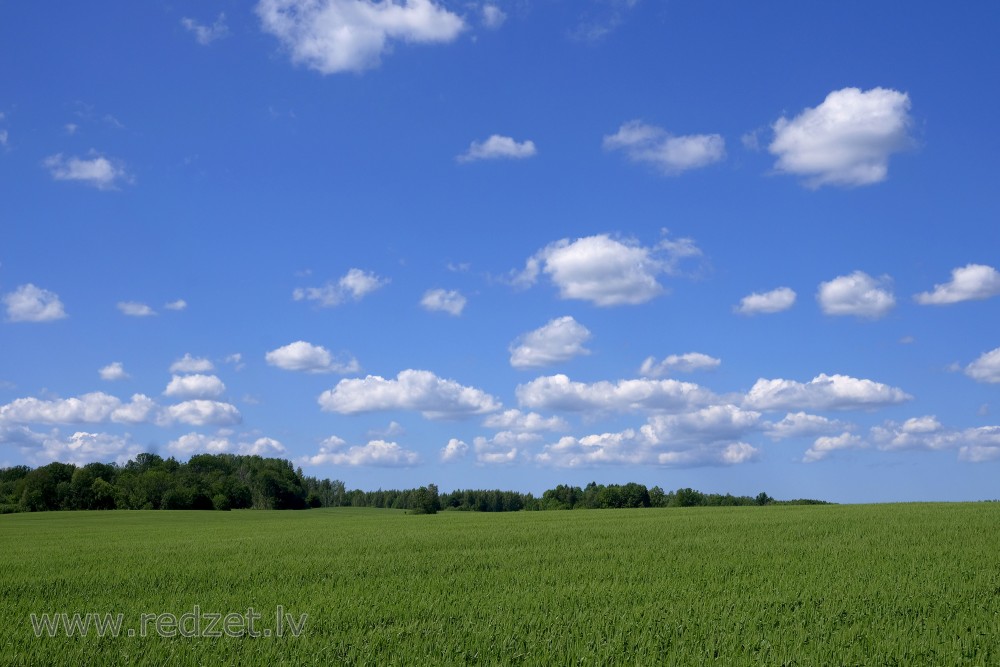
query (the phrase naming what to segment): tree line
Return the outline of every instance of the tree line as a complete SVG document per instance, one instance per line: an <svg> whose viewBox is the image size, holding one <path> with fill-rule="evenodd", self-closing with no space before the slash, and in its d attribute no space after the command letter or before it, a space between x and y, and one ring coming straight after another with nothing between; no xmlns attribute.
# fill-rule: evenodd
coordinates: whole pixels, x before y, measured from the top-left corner
<svg viewBox="0 0 1000 667"><path fill-rule="evenodd" d="M123 465L108 463L90 463L81 466L56 462L33 469L25 465L0 469L0 513L66 510L140 509L209 510L256 509L298 509L347 506L401 509L416 513L435 513L442 510L492 512L617 508L761 505L776 504L818 504L815 500L777 501L763 492L754 497L703 493L686 487L665 493L658 485L651 488L635 483L603 485L592 482L585 487L562 485L545 491L541 497L515 491L466 489L443 493L433 484L413 489L364 491L347 489L342 481L306 476L288 460L250 455L218 454L198 454L184 463L145 452Z"/></svg>

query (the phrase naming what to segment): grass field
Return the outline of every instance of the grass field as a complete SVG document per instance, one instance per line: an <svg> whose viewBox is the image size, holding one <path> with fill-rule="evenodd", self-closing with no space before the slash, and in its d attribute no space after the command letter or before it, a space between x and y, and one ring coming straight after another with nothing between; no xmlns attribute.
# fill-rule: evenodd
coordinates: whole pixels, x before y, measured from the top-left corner
<svg viewBox="0 0 1000 667"><path fill-rule="evenodd" d="M330 509L295 512L59 512L0 516L0 664L133 664L528 664L915 665L1000 664L1000 503L895 505L605 510L495 514L447 512L432 516L412 516L389 510ZM161 614L189 614L198 606L199 615L259 612L258 637L160 636L154 630ZM118 637L57 633L36 638L30 613L123 614ZM301 636L274 636L279 604L296 624L307 614ZM149 614L146 636L138 636L142 614ZM184 631L194 631L193 612Z"/></svg>

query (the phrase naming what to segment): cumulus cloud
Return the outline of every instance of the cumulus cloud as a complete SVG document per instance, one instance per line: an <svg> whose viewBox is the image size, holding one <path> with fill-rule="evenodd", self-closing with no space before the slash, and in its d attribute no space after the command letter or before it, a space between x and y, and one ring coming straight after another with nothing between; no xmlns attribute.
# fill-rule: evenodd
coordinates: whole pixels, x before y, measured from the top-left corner
<svg viewBox="0 0 1000 667"><path fill-rule="evenodd" d="M656 378L665 376L673 372L682 372L687 373L702 370L708 370L716 368L721 364L721 360L702 353L692 352L679 355L670 355L659 362L652 356L645 359L638 372L643 376Z"/></svg>
<svg viewBox="0 0 1000 667"><path fill-rule="evenodd" d="M880 449L890 451L936 451L957 450L957 457L960 462L979 463L1000 459L1000 426L995 425L962 429L954 429L943 426L933 414L908 419L901 424L888 420L884 425L873 427L870 432L870 439Z"/></svg>
<svg viewBox="0 0 1000 667"><path fill-rule="evenodd" d="M695 384L668 379L660 380L644 379L620 380L615 383L604 381L589 384L571 381L566 375L558 374L551 376L544 376L518 386L515 391L520 404L526 408L574 411L622 411L649 410L682 412L714 402L715 396L710 391Z"/></svg>
<svg viewBox="0 0 1000 667"><path fill-rule="evenodd" d="M121 435L78 431L65 438L61 437L56 433L43 436L39 434L37 447L26 447L22 449L36 464L43 464L55 461L80 465L97 461L103 462L110 461L123 464L141 453L141 448L132 442L129 434Z"/></svg>
<svg viewBox="0 0 1000 667"><path fill-rule="evenodd" d="M630 161L651 164L665 175L676 175L688 170L704 167L724 159L726 155L724 138L717 134L709 134L674 136L662 128L646 124L638 120L633 120L623 124L615 134L605 136L603 140L604 150L622 150Z"/></svg>
<svg viewBox="0 0 1000 667"><path fill-rule="evenodd" d="M202 45L207 45L217 40L225 37L229 34L229 30L225 20L225 14L221 12L214 22L210 25L201 24L194 19L185 17L181 19L181 25L194 36L197 42Z"/></svg>
<svg viewBox="0 0 1000 667"><path fill-rule="evenodd" d="M469 448L468 444L461 440L452 437L445 446L440 451L440 460L447 463L464 459L468 452Z"/></svg>
<svg viewBox="0 0 1000 667"><path fill-rule="evenodd" d="M127 379L130 375L125 371L122 362L113 362L99 369L99 374L102 380L113 381Z"/></svg>
<svg viewBox="0 0 1000 667"><path fill-rule="evenodd" d="M917 303L924 305L944 305L971 300L981 300L1000 295L1000 272L990 266L974 264L969 264L964 267L952 269L952 279L949 283L936 284L933 291L918 294L914 297Z"/></svg>
<svg viewBox="0 0 1000 667"><path fill-rule="evenodd" d="M29 283L19 287L3 296L3 301L6 307L8 321L15 322L44 322L53 321L67 317L63 304L57 294Z"/></svg>
<svg viewBox="0 0 1000 667"><path fill-rule="evenodd" d="M148 305L138 302L118 302L117 307L124 315L135 317L144 317L156 315L156 312Z"/></svg>
<svg viewBox="0 0 1000 667"><path fill-rule="evenodd" d="M89 159L72 156L67 158L60 153L48 157L42 162L54 180L77 181L95 187L100 190L116 190L120 183L131 183L133 179L119 160L110 159L99 154L92 152Z"/></svg>
<svg viewBox="0 0 1000 667"><path fill-rule="evenodd" d="M288 451L280 441L266 437L260 437L250 442L234 442L226 434L209 435L193 432L181 436L167 444L167 448L172 454L187 457L200 453L218 454L234 452L245 455L255 455L268 457L285 455Z"/></svg>
<svg viewBox="0 0 1000 667"><path fill-rule="evenodd" d="M384 0L377 2L366 0L261 0L255 8L263 30L277 37L294 62L324 74L330 74L348 71L359 72L379 66L382 54L390 51L394 43L446 43L455 40L465 26L462 18L429 0Z"/></svg>
<svg viewBox="0 0 1000 667"><path fill-rule="evenodd" d="M796 293L788 287L781 287L764 293L753 293L741 299L740 304L734 309L737 313L746 315L765 314L775 313L790 309L796 301Z"/></svg>
<svg viewBox="0 0 1000 667"><path fill-rule="evenodd" d="M561 298L589 301L599 306L632 305L647 302L662 293L664 288L658 281L659 274L675 274L679 262L685 258L700 256L701 252L691 239L672 240L666 237L652 247L642 246L633 241L613 239L607 233L573 240L563 239L550 244L528 259L524 269L513 277L513 284L522 288L534 284L542 272L559 287Z"/></svg>
<svg viewBox="0 0 1000 667"><path fill-rule="evenodd" d="M196 426L204 426L208 425L223 426L238 424L242 422L242 416L236 407L228 403L204 399L193 399L169 406L164 410L171 421Z"/></svg>
<svg viewBox="0 0 1000 667"><path fill-rule="evenodd" d="M186 353L183 357L177 360L171 365L169 369L171 373L202 373L214 370L214 365L209 359L193 357L190 353Z"/></svg>
<svg viewBox="0 0 1000 667"><path fill-rule="evenodd" d="M965 374L970 377L980 382L995 383L1000 383L1000 348L996 348L983 354L965 368Z"/></svg>
<svg viewBox="0 0 1000 667"><path fill-rule="evenodd" d="M124 403L116 397L102 392L91 392L78 397L46 400L33 397L20 398L0 407L0 422L13 423L67 424L80 423L102 423L111 422L132 424L158 421L158 406L148 397L142 394L134 394L129 403Z"/></svg>
<svg viewBox="0 0 1000 667"><path fill-rule="evenodd" d="M730 404L717 404L687 413L651 416L646 424L639 430L650 444L674 447L689 443L702 445L722 442L731 443L739 440L752 431L757 430L760 421L761 413L744 409Z"/></svg>
<svg viewBox="0 0 1000 667"><path fill-rule="evenodd" d="M558 416L546 417L534 412L524 413L517 409L510 409L499 413L487 416L482 423L484 427L517 432L562 431L568 429L568 424Z"/></svg>
<svg viewBox="0 0 1000 667"><path fill-rule="evenodd" d="M583 344L591 338L591 332L584 326L579 324L571 315L553 319L540 328L524 334L510 345L510 365L516 368L529 368L550 365L569 360L577 356L590 354Z"/></svg>
<svg viewBox="0 0 1000 667"><path fill-rule="evenodd" d="M436 311L445 312L454 316L460 316L467 302L466 297L456 290L432 289L424 293L420 302L421 306L428 311Z"/></svg>
<svg viewBox="0 0 1000 667"><path fill-rule="evenodd" d="M513 463L517 461L524 450L525 445L540 440L540 436L534 433L522 432L502 431L489 438L479 436L473 439L473 445L477 464L494 465L500 465Z"/></svg>
<svg viewBox="0 0 1000 667"><path fill-rule="evenodd" d="M347 447L346 442L334 435L322 443L318 453L303 460L306 464L315 466L324 465L395 467L402 467L416 465L419 461L419 456L416 452L404 449L396 443L382 440L373 440L364 445Z"/></svg>
<svg viewBox="0 0 1000 667"><path fill-rule="evenodd" d="M491 4L484 4L481 9L481 20L483 25L490 29L498 29L505 21L507 16L498 6Z"/></svg>
<svg viewBox="0 0 1000 667"><path fill-rule="evenodd" d="M361 369L357 361L348 354L339 359L322 346L316 346L304 341L297 341L266 353L265 359L268 364L286 370L313 373L339 373L343 374L356 372Z"/></svg>
<svg viewBox="0 0 1000 667"><path fill-rule="evenodd" d="M175 311L180 311L186 309L188 304L184 299L178 299L174 301L164 304L164 308Z"/></svg>
<svg viewBox="0 0 1000 667"><path fill-rule="evenodd" d="M859 379L848 376L820 374L807 383L783 379L758 379L746 396L743 405L758 410L832 410L869 409L898 404L911 400L911 396L900 389L866 379Z"/></svg>
<svg viewBox="0 0 1000 667"><path fill-rule="evenodd" d="M889 287L888 276L877 280L862 271L856 271L849 275L837 277L830 281L820 283L816 298L824 313L830 315L851 315L874 319L884 315L895 306L895 299Z"/></svg>
<svg viewBox="0 0 1000 667"><path fill-rule="evenodd" d="M775 440L803 437L814 437L822 435L828 435L851 428L842 422L817 415L801 412L789 413L778 422L769 422L765 424L765 434Z"/></svg>
<svg viewBox="0 0 1000 667"><path fill-rule="evenodd" d="M806 109L793 119L781 118L773 124L774 136L768 150L777 157L776 171L804 177L806 186L816 188L825 185L858 186L880 182L887 177L889 156L912 145L908 133L912 122L909 115L910 99L906 93L878 87L864 92L855 87L831 92L819 106Z"/></svg>
<svg viewBox="0 0 1000 667"><path fill-rule="evenodd" d="M174 375L168 384L163 394L169 397L194 398L213 398L222 395L225 391L225 384L215 375L193 374L182 376Z"/></svg>
<svg viewBox="0 0 1000 667"><path fill-rule="evenodd" d="M456 418L492 412L500 409L501 405L494 397L475 387L464 386L452 380L440 378L430 371L407 369L399 373L395 380L370 375L365 378L341 380L334 389L323 392L317 400L323 410L343 414L355 414L374 411L397 410L417 410L429 419Z"/></svg>
<svg viewBox="0 0 1000 667"><path fill-rule="evenodd" d="M388 284L390 280L378 276L372 272L366 272L356 268L352 268L336 282L328 282L320 287L296 288L293 292L293 300L298 301L304 300L315 301L319 307L332 307L340 304L349 299L356 301Z"/></svg>
<svg viewBox="0 0 1000 667"><path fill-rule="evenodd" d="M466 152L457 156L456 160L462 163L483 160L506 159L522 159L534 156L537 152L534 142L530 140L519 142L510 137L494 134L484 141L473 141Z"/></svg>
<svg viewBox="0 0 1000 667"><path fill-rule="evenodd" d="M804 453L803 462L808 463L819 461L827 457L834 452L849 449L858 449L867 447L867 444L858 436L846 432L836 436L822 436L816 439L813 445Z"/></svg>

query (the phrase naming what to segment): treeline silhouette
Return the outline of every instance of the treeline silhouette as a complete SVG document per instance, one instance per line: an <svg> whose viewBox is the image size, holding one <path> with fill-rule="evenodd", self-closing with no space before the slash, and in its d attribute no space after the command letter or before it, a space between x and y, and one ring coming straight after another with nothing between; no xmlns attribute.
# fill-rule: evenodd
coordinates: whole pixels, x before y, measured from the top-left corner
<svg viewBox="0 0 1000 667"><path fill-rule="evenodd" d="M126 464L92 463L81 466L56 462L33 469L25 465L0 469L0 513L66 510L138 509L199 510L266 509L298 509L347 506L400 509L418 513L435 513L441 510L492 512L575 509L758 505L783 504L822 504L815 500L778 501L763 492L754 497L703 493L686 487L665 493L658 485L651 488L637 483L603 485L593 482L584 487L560 485L543 493L541 497L514 491L465 489L442 494L434 484L405 490L347 490L343 481L306 476L288 460L251 455L197 454L184 463L145 452Z"/></svg>

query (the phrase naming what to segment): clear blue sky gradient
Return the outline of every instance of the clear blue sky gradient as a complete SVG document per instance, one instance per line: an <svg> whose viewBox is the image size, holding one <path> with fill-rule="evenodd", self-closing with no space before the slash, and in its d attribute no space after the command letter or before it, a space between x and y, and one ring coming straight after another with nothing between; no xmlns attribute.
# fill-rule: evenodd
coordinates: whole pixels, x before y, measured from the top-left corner
<svg viewBox="0 0 1000 667"><path fill-rule="evenodd" d="M1000 350L1000 130L1000 7L992 3L751 2L497 0L493 2L318 0L311 14L299 0L261 2L2 3L0 26L0 465L125 460L142 450L185 459L197 451L256 452L288 458L310 475L342 479L351 487L509 488L538 493L559 483L618 482L851 502L999 498ZM794 304L777 312L738 313L742 298L779 288L795 292ZM431 289L455 293L451 312L421 304ZM797 413L813 427L779 438L777 424ZM342 60L304 59L305 35ZM200 372L169 369L185 355L211 362ZM284 32L267 18L270 4L294 27ZM871 162L886 169L881 175L843 176ZM843 291L838 306L821 298L821 284ZM331 305L305 297L328 283ZM98 372L116 361L123 377L107 380ZM128 315L127 303L146 305L153 315ZM841 384L807 383L821 376L843 376ZM508 410L520 410L521 422L499 423ZM136 394L145 411L121 412ZM763 399L761 379L783 392Z"/></svg>

